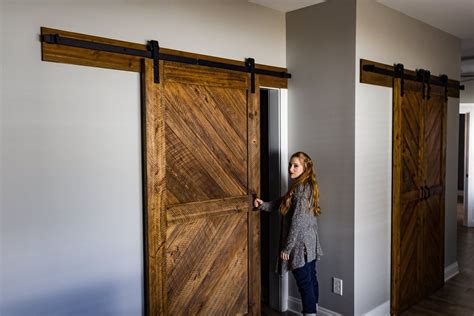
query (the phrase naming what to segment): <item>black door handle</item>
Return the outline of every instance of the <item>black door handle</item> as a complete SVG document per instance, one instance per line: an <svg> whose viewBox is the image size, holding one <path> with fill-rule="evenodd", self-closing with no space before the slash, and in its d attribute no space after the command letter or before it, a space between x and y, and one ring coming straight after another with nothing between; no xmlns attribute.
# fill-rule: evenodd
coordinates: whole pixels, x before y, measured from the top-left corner
<svg viewBox="0 0 474 316"><path fill-rule="evenodd" d="M431 192L428 186L425 185L423 189L424 190L426 190L426 193L424 195L424 199L426 200L431 196Z"/></svg>

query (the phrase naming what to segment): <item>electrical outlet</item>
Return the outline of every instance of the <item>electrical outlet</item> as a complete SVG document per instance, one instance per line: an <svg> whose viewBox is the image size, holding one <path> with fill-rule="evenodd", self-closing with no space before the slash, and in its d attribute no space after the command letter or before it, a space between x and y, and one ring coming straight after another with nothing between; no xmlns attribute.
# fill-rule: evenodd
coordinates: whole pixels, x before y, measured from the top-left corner
<svg viewBox="0 0 474 316"><path fill-rule="evenodd" d="M342 296L343 294L343 283L342 279L340 279L333 277L333 291L334 293Z"/></svg>

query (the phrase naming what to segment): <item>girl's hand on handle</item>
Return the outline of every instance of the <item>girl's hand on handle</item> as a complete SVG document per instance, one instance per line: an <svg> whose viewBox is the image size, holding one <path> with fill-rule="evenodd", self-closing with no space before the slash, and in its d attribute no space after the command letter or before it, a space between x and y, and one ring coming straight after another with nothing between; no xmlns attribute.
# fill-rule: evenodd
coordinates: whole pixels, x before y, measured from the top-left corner
<svg viewBox="0 0 474 316"><path fill-rule="evenodd" d="M287 261L289 260L289 254L284 251L281 251L280 256L282 260Z"/></svg>
<svg viewBox="0 0 474 316"><path fill-rule="evenodd" d="M257 208L258 208L263 204L263 200L259 199L260 198L255 198L254 203L254 207Z"/></svg>

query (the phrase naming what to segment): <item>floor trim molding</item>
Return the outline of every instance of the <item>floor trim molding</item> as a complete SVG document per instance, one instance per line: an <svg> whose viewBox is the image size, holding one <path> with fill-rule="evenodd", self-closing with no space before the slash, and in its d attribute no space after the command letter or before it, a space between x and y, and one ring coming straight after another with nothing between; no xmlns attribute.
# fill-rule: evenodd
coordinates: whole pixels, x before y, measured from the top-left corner
<svg viewBox="0 0 474 316"><path fill-rule="evenodd" d="M301 315L302 305L301 299L289 296L288 299L288 310L290 311ZM342 316L342 314L337 313L328 309L319 306L317 315L320 316Z"/></svg>
<svg viewBox="0 0 474 316"><path fill-rule="evenodd" d="M381 316L390 315L390 300L387 300L387 301L381 304L363 315L366 316Z"/></svg>
<svg viewBox="0 0 474 316"><path fill-rule="evenodd" d="M457 261L444 268L444 279L445 283L447 281L456 275L459 274L459 269L458 262Z"/></svg>

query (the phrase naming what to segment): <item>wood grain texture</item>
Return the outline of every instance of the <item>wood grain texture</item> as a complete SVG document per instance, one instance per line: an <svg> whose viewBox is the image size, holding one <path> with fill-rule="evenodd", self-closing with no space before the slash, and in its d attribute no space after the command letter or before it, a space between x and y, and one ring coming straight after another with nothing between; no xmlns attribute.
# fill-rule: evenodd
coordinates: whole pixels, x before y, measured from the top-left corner
<svg viewBox="0 0 474 316"><path fill-rule="evenodd" d="M165 203L165 172L166 164L164 152L165 139L164 110L160 100L161 86L154 84L152 60L143 60L142 81L142 101L144 105L142 111L142 123L143 134L144 186L145 196L144 200L145 208L145 213L146 267L146 304L145 308L148 315L160 315L167 314L166 303L166 261L165 253L166 231L166 221L164 209Z"/></svg>
<svg viewBox="0 0 474 316"><path fill-rule="evenodd" d="M422 267L421 260L423 253L419 230L422 212L419 203L420 193L419 189L422 179L421 166L421 149L423 137L421 131L423 123L422 121L421 84L414 82L405 83L405 93L402 98L400 91L401 84L399 79L394 79L393 104L393 171L392 179L393 183L392 206L392 289L391 310L392 314L396 314L412 305L420 298L420 285L422 278Z"/></svg>
<svg viewBox="0 0 474 316"><path fill-rule="evenodd" d="M425 185L430 189L430 197L424 202L425 206L425 223L424 227L425 263L426 296L430 295L443 286L444 282L444 230L445 208L445 182L446 128L447 116L446 118L447 105L443 95L434 93L429 100L426 100L425 114L424 147L424 162L423 166L425 177Z"/></svg>
<svg viewBox="0 0 474 316"><path fill-rule="evenodd" d="M179 203L197 201L201 199L213 199L247 194L247 139L246 130L247 126L245 114L240 107L246 108L246 90L230 89L210 86L192 85L173 82L166 82L163 100L166 110L166 150L168 163L167 175L174 184L167 189Z"/></svg>
<svg viewBox="0 0 474 316"><path fill-rule="evenodd" d="M165 66L164 77L167 82L177 82L189 84L222 87L226 88L245 89L247 88L247 74L243 72L223 70L216 68L185 64L165 61Z"/></svg>
<svg viewBox="0 0 474 316"><path fill-rule="evenodd" d="M392 227L391 250L391 293L390 306L392 314L397 314L400 301L399 292L398 290L400 286L400 246L400 233L399 229L393 229L400 226L401 191L402 171L402 158L401 137L402 139L401 119L402 115L401 108L402 102L400 92L400 79L393 79L393 89L392 93L393 105L392 112L393 122L392 145Z"/></svg>
<svg viewBox="0 0 474 316"><path fill-rule="evenodd" d="M228 216L210 217L201 218L187 224L171 224L168 230L167 241L167 263L169 311L169 315L231 315L248 313L248 272L247 213L237 214Z"/></svg>
<svg viewBox="0 0 474 316"><path fill-rule="evenodd" d="M197 220L204 217L229 216L237 213L248 212L248 206L252 203L251 196L246 195L241 197L235 197L212 200L208 200L203 202L195 202L173 205L169 206L167 210L167 220L168 224L183 223Z"/></svg>
<svg viewBox="0 0 474 316"><path fill-rule="evenodd" d="M407 316L434 315L445 316L443 315L472 316L474 313L474 302L472 293L474 293L474 228L468 228L462 225L464 213L463 204L459 203L457 213L457 229L458 233L457 248L457 261L459 265L459 274L448 280L443 287L402 314L402 315Z"/></svg>
<svg viewBox="0 0 474 316"><path fill-rule="evenodd" d="M248 93L248 108L247 112L248 118L248 180L249 178L248 195L252 195L260 196L260 114L260 83L257 76L255 82L256 88L254 94ZM249 296L249 310L251 315L260 315L261 309L261 300L260 296L261 290L261 271L260 267L261 263L260 252L260 214L257 212L250 212L248 216L249 234ZM250 85L248 91L251 91Z"/></svg>
<svg viewBox="0 0 474 316"><path fill-rule="evenodd" d="M413 305L418 302L426 296L427 287L426 286L426 264L425 260L427 249L425 248L424 237L424 232L426 228L426 206L423 199L419 199L417 207L417 219L416 225L417 233L416 238L411 239L417 246L417 256L415 261L413 262L417 268L417 279L418 291L414 298L408 298L405 300L406 304L400 310L406 310ZM428 87L419 83L418 82L418 87L421 87L422 94L418 88L416 91L408 93L408 95L416 95L414 99L407 103L409 107L412 104L417 104L420 108L416 118L420 122L419 129L419 158L417 166L418 174L419 172L418 183L419 187L423 187L426 182L426 171L423 165L425 157L425 151L426 147L424 133L425 132L426 118L425 114L426 110L426 99ZM423 90L424 88L425 94L423 94Z"/></svg>
<svg viewBox="0 0 474 316"><path fill-rule="evenodd" d="M47 61L95 67L136 72L141 72L141 58L122 54L105 52L88 49L46 43L42 41L42 60ZM137 49L145 49L145 45L138 44L116 40L65 31L43 27L41 29L41 35L52 34L56 34L75 39L92 41L98 43L108 44Z"/></svg>
<svg viewBox="0 0 474 316"><path fill-rule="evenodd" d="M393 157L392 232L392 262L391 313L397 315L443 286L444 270L444 186L445 144L446 140L444 136L445 104L443 91L435 88L430 91L430 98L423 98L423 89L427 96L428 87L413 81L405 82L404 97L400 93L400 79L394 79L393 129Z"/></svg>
<svg viewBox="0 0 474 316"><path fill-rule="evenodd" d="M121 54L103 52L54 44L43 43L42 44L42 60L47 61L96 67L137 72L141 72L141 57L129 56ZM61 30L45 27L41 27L41 34L56 34L71 38L92 41L98 43L109 44L142 50L146 50L146 45L78 33ZM160 53L186 57L203 59L211 61L226 63L241 66L245 66L245 62L217 57L187 52L165 48L160 48ZM265 85L269 87L280 88L287 86L287 79L265 76L261 76L265 78L269 77ZM260 64L256 64L256 69L261 69L279 72L287 72L286 68L277 67ZM241 73L245 76L248 74Z"/></svg>
<svg viewBox="0 0 474 316"><path fill-rule="evenodd" d="M391 77L363 70L363 65L374 65L381 68L393 71L394 69L393 65L389 65L368 60L360 59L360 82L363 83L371 84L388 87L392 87L392 79ZM451 86L448 90L448 96L451 97L459 98L459 89L451 88ZM459 86L460 82L456 80L449 79L448 82L457 86ZM405 69L405 73L411 75L416 75L416 71ZM444 88L441 87L435 88L437 86L432 86L433 89L437 89L437 91L442 91L444 96ZM440 80L438 76L432 76L430 77L436 80Z"/></svg>
<svg viewBox="0 0 474 316"><path fill-rule="evenodd" d="M258 120L251 124L248 115L248 77L238 73L218 71L199 66L187 67L174 63L164 62L162 69L164 76L161 86L161 103L164 110L165 131L166 213L167 228L166 243L166 286L168 315L190 314L213 315L248 314L254 308L249 297L253 269L260 270L260 266L249 266L249 262L256 262L251 257L260 254L251 251L259 239L258 232L249 230L257 224L249 221L252 197L249 193L249 160L250 125L258 129Z"/></svg>
<svg viewBox="0 0 474 316"><path fill-rule="evenodd" d="M288 79L284 78L280 78L272 76L264 75L258 75L257 73L256 77L259 81L260 87L278 88L287 89L288 87Z"/></svg>

